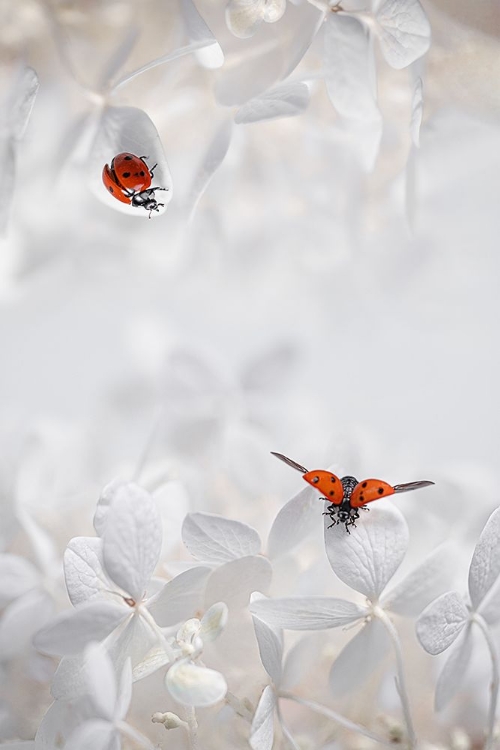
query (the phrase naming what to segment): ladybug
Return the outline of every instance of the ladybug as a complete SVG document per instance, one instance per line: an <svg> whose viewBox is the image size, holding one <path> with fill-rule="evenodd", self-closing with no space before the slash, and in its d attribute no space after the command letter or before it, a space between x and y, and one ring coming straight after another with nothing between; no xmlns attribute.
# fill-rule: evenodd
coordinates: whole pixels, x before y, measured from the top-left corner
<svg viewBox="0 0 500 750"><path fill-rule="evenodd" d="M110 165L106 164L103 168L102 177L105 186L112 196L121 202L137 207L142 207L149 212L150 219L152 211L159 211L159 207L165 205L156 201L155 190L168 190L168 188L158 187L150 188L154 174L154 169L158 167L156 163L150 170L145 160L145 156L140 157L128 152L123 152L114 157Z"/></svg>
<svg viewBox="0 0 500 750"><path fill-rule="evenodd" d="M330 503L323 515L329 516L332 522L328 528L340 524L344 524L347 532L350 533L349 526L356 526L355 522L359 517L359 510L370 510L364 506L369 503L390 495L434 485L434 482L426 480L410 482L393 486L383 481L376 479L367 479L360 482L352 476L346 476L341 479L331 472L324 470L317 470L309 471L294 461L279 453L270 452L276 457L303 474L303 479L322 494L322 499Z"/></svg>

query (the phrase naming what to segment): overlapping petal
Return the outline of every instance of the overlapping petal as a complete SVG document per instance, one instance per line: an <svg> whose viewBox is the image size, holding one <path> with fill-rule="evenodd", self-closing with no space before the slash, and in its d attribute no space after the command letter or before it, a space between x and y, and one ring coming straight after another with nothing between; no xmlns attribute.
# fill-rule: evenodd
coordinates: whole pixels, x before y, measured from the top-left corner
<svg viewBox="0 0 500 750"><path fill-rule="evenodd" d="M219 564L260 553L261 542L258 533L252 528L244 523L213 514L199 512L187 514L182 529L182 536L184 544L193 556L200 561L215 564Z"/></svg>
<svg viewBox="0 0 500 750"><path fill-rule="evenodd" d="M186 659L179 661L169 669L165 681L167 688L174 699L183 705L204 707L214 705L224 698L227 691L227 684L222 674L214 670L199 666Z"/></svg>
<svg viewBox="0 0 500 750"><path fill-rule="evenodd" d="M250 613L274 628L282 628L296 630L317 630L340 627L358 621L366 615L367 609L342 599L323 597L291 597L278 599L263 599L255 600L250 606Z"/></svg>
<svg viewBox="0 0 500 750"><path fill-rule="evenodd" d="M429 653L435 655L440 653L450 646L457 638L465 626L469 617L469 613L462 600L456 592L447 592L430 604L422 613L418 620L416 630L419 641L425 650Z"/></svg>
<svg viewBox="0 0 500 750"><path fill-rule="evenodd" d="M499 577L500 573L500 546L498 541L500 537L500 508L497 508L490 516L480 536L473 555L469 571L469 592L473 608L477 610Z"/></svg>
<svg viewBox="0 0 500 750"><path fill-rule="evenodd" d="M272 750L274 738L274 713L276 706L276 696L274 691L271 686L267 686L263 691L259 700L251 725L249 741L252 750Z"/></svg>

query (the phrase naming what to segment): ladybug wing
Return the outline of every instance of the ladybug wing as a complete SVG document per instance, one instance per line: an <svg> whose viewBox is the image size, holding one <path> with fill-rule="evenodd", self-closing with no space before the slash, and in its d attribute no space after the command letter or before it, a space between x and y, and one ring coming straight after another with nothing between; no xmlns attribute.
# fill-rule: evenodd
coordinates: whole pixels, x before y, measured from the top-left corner
<svg viewBox="0 0 500 750"><path fill-rule="evenodd" d="M150 187L151 183L151 177L149 168L142 158L130 153L124 152L115 156L112 162L111 167L115 174L120 185L125 188L135 191L142 191Z"/></svg>
<svg viewBox="0 0 500 750"><path fill-rule="evenodd" d="M320 492L324 498L334 505L340 505L344 497L344 493L343 486L340 479L331 472L324 470L314 470L308 472L303 475L303 479Z"/></svg>
<svg viewBox="0 0 500 750"><path fill-rule="evenodd" d="M422 480L420 481L416 481L403 484L399 484L394 486L394 492L397 493L406 492L436 484L434 482L427 480Z"/></svg>
<svg viewBox="0 0 500 750"><path fill-rule="evenodd" d="M387 483L377 479L367 479L357 484L352 493L350 499L350 503L351 507L356 508L363 506L369 503L395 493L396 489Z"/></svg>
<svg viewBox="0 0 500 750"><path fill-rule="evenodd" d="M131 198L124 193L122 187L117 183L116 177L107 164L103 167L102 178L104 184L109 193L119 201L129 204L131 203Z"/></svg>

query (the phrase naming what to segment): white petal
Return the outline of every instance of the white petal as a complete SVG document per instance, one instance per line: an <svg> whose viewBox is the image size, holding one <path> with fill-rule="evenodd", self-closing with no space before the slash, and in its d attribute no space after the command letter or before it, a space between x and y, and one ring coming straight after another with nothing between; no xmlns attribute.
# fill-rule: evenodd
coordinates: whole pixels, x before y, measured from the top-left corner
<svg viewBox="0 0 500 750"><path fill-rule="evenodd" d="M115 750L116 747L120 748L120 744L116 744L117 731L112 724L106 721L96 719L85 722L78 727L71 735L64 746L65 750Z"/></svg>
<svg viewBox="0 0 500 750"><path fill-rule="evenodd" d="M429 653L435 655L440 653L450 646L460 633L468 621L469 613L458 594L454 592L449 592L444 594L429 605L418 619L416 627L417 636L424 649Z"/></svg>
<svg viewBox="0 0 500 750"><path fill-rule="evenodd" d="M88 179L90 189L99 200L108 206L131 216L148 218L149 212L142 208L123 203L113 197L104 186L102 179L103 168L119 153L129 152L138 156L145 156L147 163L150 168L156 164L152 186L166 188L155 194L158 202L165 205L152 213L152 218L163 213L172 197L172 180L160 138L154 124L144 111L131 107L108 107L100 120L96 137L91 149L88 161Z"/></svg>
<svg viewBox="0 0 500 750"><path fill-rule="evenodd" d="M229 0L226 9L226 22L229 29L234 35L240 38L246 38L253 35L262 21L264 16L266 0Z"/></svg>
<svg viewBox="0 0 500 750"><path fill-rule="evenodd" d="M83 716L76 713L74 705L69 700L57 700L52 703L43 717L35 736L35 744L36 750L53 750L62 744L70 735L79 721L83 721Z"/></svg>
<svg viewBox="0 0 500 750"><path fill-rule="evenodd" d="M62 658L55 672L51 685L51 694L58 702L75 700L85 695L87 691L87 684L85 666L83 654L75 656L66 656Z"/></svg>
<svg viewBox="0 0 500 750"><path fill-rule="evenodd" d="M436 687L435 702L435 707L436 711L441 711L460 689L462 680L470 660L472 652L472 643L471 630L470 626L465 629L456 645L453 648L439 676Z"/></svg>
<svg viewBox="0 0 500 750"><path fill-rule="evenodd" d="M12 554L2 554L0 557L0 607L4 607L9 602L26 593L37 585L40 577L38 572L34 566L27 560L20 556Z"/></svg>
<svg viewBox="0 0 500 750"><path fill-rule="evenodd" d="M242 608L246 606L255 587L263 593L267 593L272 577L272 569L268 560L259 556L251 556L228 562L212 572L208 579L205 594L205 607L209 607L216 602L224 601L230 610Z"/></svg>
<svg viewBox="0 0 500 750"><path fill-rule="evenodd" d="M412 142L416 148L420 148L420 129L422 121L423 111L423 86L422 79L418 78L415 85L412 102L412 109L410 125L410 131Z"/></svg>
<svg viewBox="0 0 500 750"><path fill-rule="evenodd" d="M218 564L259 553L261 545L260 538L257 532L246 524L209 513L191 513L186 516L182 530L183 542L192 555L199 560Z"/></svg>
<svg viewBox="0 0 500 750"><path fill-rule="evenodd" d="M274 23L281 19L285 12L286 8L286 0L266 0L265 5L263 11L263 21L270 23Z"/></svg>
<svg viewBox="0 0 500 750"><path fill-rule="evenodd" d="M134 674L137 666L142 663L145 657L153 647L163 644L163 638L160 631L153 630L152 625L137 612L129 619L125 627L112 633L105 643L107 649L117 675L121 673L129 657Z"/></svg>
<svg viewBox="0 0 500 750"><path fill-rule="evenodd" d="M211 69L221 67L224 62L224 54L219 44L211 31L201 16L192 0L181 0L181 11L186 27L187 33L191 41L203 43L204 46L195 54L197 58L203 66Z"/></svg>
<svg viewBox="0 0 500 750"><path fill-rule="evenodd" d="M379 25L378 32L382 52L386 60L393 68L400 69L409 65L428 51L430 44L430 26L425 13L418 0L385 0L378 9L376 16Z"/></svg>
<svg viewBox="0 0 500 750"><path fill-rule="evenodd" d="M483 600L499 577L500 571L500 545L498 541L500 537L500 508L498 508L490 516L482 532L475 549L469 571L469 591L473 607L477 610Z"/></svg>
<svg viewBox="0 0 500 750"><path fill-rule="evenodd" d="M274 738L274 712L276 705L276 697L274 691L271 686L267 686L263 691L256 709L251 726L249 741L252 750L272 750Z"/></svg>
<svg viewBox="0 0 500 750"><path fill-rule="evenodd" d="M251 613L272 627L296 630L319 630L338 627L354 622L366 615L366 609L344 600L326 597L293 597L289 598L262 600L254 601L250 606Z"/></svg>
<svg viewBox="0 0 500 750"><path fill-rule="evenodd" d="M373 51L370 44L368 33L361 23L353 17L330 12L327 17L325 28L325 75L328 94L333 105L339 114L345 117L370 122L380 120L380 114L375 100Z"/></svg>
<svg viewBox="0 0 500 750"><path fill-rule="evenodd" d="M162 532L161 519L155 502L149 493L133 483L121 487L116 494L108 513L103 539L103 556L105 569L112 580L131 596L137 602L141 601L159 558L162 542Z"/></svg>
<svg viewBox="0 0 500 750"><path fill-rule="evenodd" d="M160 627L165 627L177 624L193 615L201 606L206 581L211 571L206 567L198 566L180 574L164 585L158 593L147 602L147 607Z"/></svg>
<svg viewBox="0 0 500 750"><path fill-rule="evenodd" d="M411 572L392 589L381 597L384 608L389 609L398 614L406 616L418 616L429 603L443 593L448 590L456 562L450 545L445 544L435 550L416 568Z"/></svg>
<svg viewBox="0 0 500 750"><path fill-rule="evenodd" d="M86 649L84 655L86 678L89 696L97 712L98 717L107 721L113 722L115 715L115 708L117 699L116 680L115 673L110 658L102 644L92 643Z"/></svg>
<svg viewBox="0 0 500 750"><path fill-rule="evenodd" d="M310 99L309 87L305 83L299 82L287 82L270 90L251 100L238 109L233 120L238 124L250 123L283 117L287 117L299 115L307 109Z"/></svg>
<svg viewBox="0 0 500 750"><path fill-rule="evenodd" d="M69 597L73 605L77 606L96 597L107 598L114 596L108 592L112 586L103 569L102 539L92 537L77 537L71 539L64 554L64 568L66 584Z"/></svg>
<svg viewBox="0 0 500 750"><path fill-rule="evenodd" d="M0 660L9 659L26 652L34 635L40 626L47 622L54 612L54 605L52 600L46 592L42 590L35 589L14 601L4 611L0 623Z"/></svg>
<svg viewBox="0 0 500 750"><path fill-rule="evenodd" d="M277 687L281 682L283 650L283 639L281 631L275 631L265 621L253 616L253 622L261 659L263 666ZM252 604L257 601L263 601L266 599L257 593L252 596Z"/></svg>
<svg viewBox="0 0 500 750"><path fill-rule="evenodd" d="M355 590L365 595L373 601L377 600L381 593L400 565L407 550L409 534L406 522L400 511L388 503L378 501L375 507L371 507L369 512L360 511L361 516L355 528L348 534L343 526L338 526L328 529L329 517L325 516L325 542L328 558L333 570L342 581Z"/></svg>
<svg viewBox="0 0 500 750"><path fill-rule="evenodd" d="M130 56L139 36L139 31L136 25L128 28L125 34L113 50L100 76L98 87L98 91L104 91L109 87L111 82L123 67L126 61Z"/></svg>
<svg viewBox="0 0 500 750"><path fill-rule="evenodd" d="M227 685L223 676L218 672L204 667L200 667L187 660L181 660L172 666L167 673L165 681L167 688L174 699L183 705L194 706L211 706L223 699L227 691Z"/></svg>
<svg viewBox="0 0 500 750"><path fill-rule="evenodd" d="M168 664L170 660L169 655L161 645L156 645L150 650L138 664L137 663L133 670L133 681L135 682L145 678L164 666Z"/></svg>
<svg viewBox="0 0 500 750"><path fill-rule="evenodd" d="M212 138L209 143L202 160L197 169L188 193L188 197L186 202L188 213L191 219L213 176L224 160L232 140L233 128L233 124L232 120L226 119L217 128Z"/></svg>
<svg viewBox="0 0 500 750"><path fill-rule="evenodd" d="M313 530L320 525L323 508L323 503L318 500L317 492L308 487L302 491L285 504L278 513L270 530L268 542L268 556L273 559L290 552L297 546L302 543Z"/></svg>
<svg viewBox="0 0 500 750"><path fill-rule="evenodd" d="M222 602L218 602L214 604L206 611L201 620L201 625L199 634L203 642L212 642L218 638L225 628L228 620L228 607Z"/></svg>
<svg viewBox="0 0 500 750"><path fill-rule="evenodd" d="M300 638L288 652L285 659L280 686L281 690L288 690L292 689L305 678L310 671L322 652L323 646L322 640L315 634L310 634Z"/></svg>
<svg viewBox="0 0 500 750"><path fill-rule="evenodd" d="M132 697L132 668L131 659L127 658L120 677L119 686L118 699L115 708L115 720L124 720L129 709Z"/></svg>
<svg viewBox="0 0 500 750"><path fill-rule="evenodd" d="M48 624L38 631L34 639L34 646L44 653L51 655L67 655L76 654L83 650L86 645L93 641L101 641L107 636L129 615L128 606L102 601L97 601L86 604L75 610L64 611L58 615Z"/></svg>
<svg viewBox="0 0 500 750"><path fill-rule="evenodd" d="M330 673L329 680L330 688L334 696L339 698L357 689L370 675L383 659L389 649L390 643L385 626L379 621L374 619L361 629L342 650L337 658L333 663Z"/></svg>

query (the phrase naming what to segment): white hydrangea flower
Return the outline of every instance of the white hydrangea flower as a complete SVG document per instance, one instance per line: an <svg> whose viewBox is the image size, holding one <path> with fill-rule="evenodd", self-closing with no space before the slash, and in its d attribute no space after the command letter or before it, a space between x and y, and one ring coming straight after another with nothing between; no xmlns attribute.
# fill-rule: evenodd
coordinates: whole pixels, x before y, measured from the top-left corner
<svg viewBox="0 0 500 750"><path fill-rule="evenodd" d="M362 521L354 533L346 534L339 526L329 530L325 523L325 542L328 559L333 570L343 582L366 597L368 603L361 605L341 599L326 597L296 597L254 601L249 608L252 614L272 627L300 630L319 630L342 627L361 622L364 626L342 651L333 664L330 674L330 687L335 695L344 694L353 690L360 685L380 662L392 641L396 651L399 679L403 681L402 663L397 633L388 613L416 616L433 596L433 592L442 590L445 584L447 552L440 548L393 588L386 591L387 585L402 562L408 545L408 529L403 516L394 506L380 501ZM413 732L411 722L407 728L411 739Z"/></svg>
<svg viewBox="0 0 500 750"><path fill-rule="evenodd" d="M436 687L435 703L437 711L443 709L458 691L472 654L472 631L474 625L482 632L490 653L493 673L488 724L487 748L492 746L497 701L500 684L498 652L490 629L500 622L500 609L498 593L498 584L500 573L500 507L490 515L478 541L470 564L468 582L469 604L457 592L451 591L443 594L426 607L418 619L416 630L419 641L427 652L434 655L440 654L456 643L441 672Z"/></svg>
<svg viewBox="0 0 500 750"><path fill-rule="evenodd" d="M170 649L161 628L177 624L191 614L199 601L204 582L210 571L203 566L187 571L148 595L148 587L159 588L151 579L159 558L162 540L161 522L155 502L145 490L134 484L117 482L107 487L97 508L95 524L102 538L75 538L69 544L64 557L66 581L69 596L75 608L61 613L35 636L35 646L44 653L66 657L60 665L53 684L53 695L73 694L79 687L74 675L79 668L80 660L68 657L77 657L91 641L105 641L115 663L120 669L129 655L134 669L154 646L160 646L168 662Z"/></svg>
<svg viewBox="0 0 500 750"><path fill-rule="evenodd" d="M251 36L255 33L262 22L270 23L274 23L281 19L285 12L286 8L286 0L229 0L226 9L226 22L229 29L235 36L242 38L246 38Z"/></svg>

